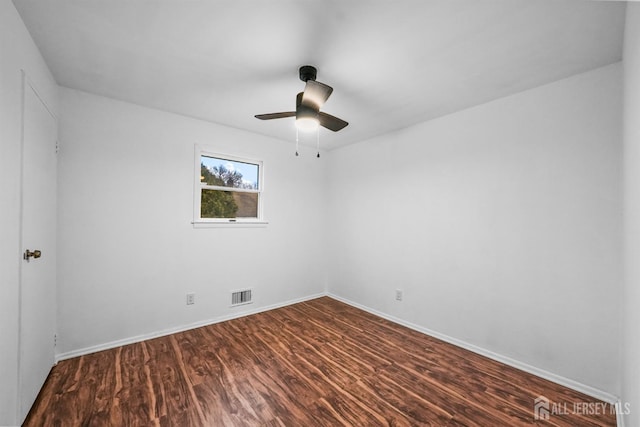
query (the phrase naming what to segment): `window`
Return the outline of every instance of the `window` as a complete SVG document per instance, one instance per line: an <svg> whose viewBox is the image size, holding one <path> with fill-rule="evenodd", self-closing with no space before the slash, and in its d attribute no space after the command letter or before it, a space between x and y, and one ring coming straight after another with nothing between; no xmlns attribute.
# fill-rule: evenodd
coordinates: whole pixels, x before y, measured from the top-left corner
<svg viewBox="0 0 640 427"><path fill-rule="evenodd" d="M194 213L194 223L262 223L262 162L208 152L196 147L196 173Z"/></svg>

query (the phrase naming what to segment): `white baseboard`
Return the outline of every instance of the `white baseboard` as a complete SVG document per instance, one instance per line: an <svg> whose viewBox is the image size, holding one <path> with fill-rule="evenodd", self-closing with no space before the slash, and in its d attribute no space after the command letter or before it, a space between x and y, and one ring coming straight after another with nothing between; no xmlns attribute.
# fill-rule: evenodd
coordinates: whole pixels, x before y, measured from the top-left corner
<svg viewBox="0 0 640 427"><path fill-rule="evenodd" d="M617 427L624 427L624 419L622 403L619 399L615 405L616 409L617 419Z"/></svg>
<svg viewBox="0 0 640 427"><path fill-rule="evenodd" d="M620 401L617 396L559 375L544 370L511 358L496 353L466 342L429 329L365 306L329 292L328 291L327 296L390 321L465 349L529 373L603 401L612 404L616 404ZM619 416L616 418L620 419L623 417Z"/></svg>
<svg viewBox="0 0 640 427"><path fill-rule="evenodd" d="M57 354L55 357L55 363L64 360L89 354L151 339L169 335L180 332L230 320L247 316L275 309L321 297L326 296L325 292L316 294L295 299L284 302L262 307L252 310L239 313L222 316L163 330L122 339L79 349Z"/></svg>

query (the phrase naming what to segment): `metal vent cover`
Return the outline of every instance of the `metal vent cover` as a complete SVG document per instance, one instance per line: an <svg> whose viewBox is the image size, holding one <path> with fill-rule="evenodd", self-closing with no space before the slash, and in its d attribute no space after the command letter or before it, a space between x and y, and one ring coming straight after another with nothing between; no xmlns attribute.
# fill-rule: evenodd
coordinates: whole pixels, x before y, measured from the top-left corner
<svg viewBox="0 0 640 427"><path fill-rule="evenodd" d="M241 305L248 304L252 303L252 289L244 289L242 290L232 291L232 297L231 306L236 306Z"/></svg>

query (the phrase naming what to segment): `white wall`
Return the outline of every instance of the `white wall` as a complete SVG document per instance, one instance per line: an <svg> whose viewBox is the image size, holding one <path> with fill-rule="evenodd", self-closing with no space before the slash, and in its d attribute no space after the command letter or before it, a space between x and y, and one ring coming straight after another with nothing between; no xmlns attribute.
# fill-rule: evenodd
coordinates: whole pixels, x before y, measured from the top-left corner
<svg viewBox="0 0 640 427"><path fill-rule="evenodd" d="M325 161L317 159L311 149L303 149L301 157L295 157L292 144L225 127L63 88L60 93L61 108L59 168L59 314L60 352L67 353L98 345L248 311L324 292L326 284L324 255L325 197L323 182ZM206 145L221 153L264 160L265 216L270 223L266 228L237 228L193 229L194 144ZM230 309L230 291L242 287L254 287L254 304ZM188 307L185 302L187 292L196 292L196 304Z"/></svg>
<svg viewBox="0 0 640 427"><path fill-rule="evenodd" d="M339 296L403 320L618 396L620 389L618 377L622 239L621 156L621 64L615 64L331 152L328 174L330 253L329 291ZM404 302L395 302L394 289L404 289Z"/></svg>
<svg viewBox="0 0 640 427"><path fill-rule="evenodd" d="M0 347L0 425L16 425L17 407L18 306L20 258L19 234L20 190L22 81L21 70L24 70L45 101L55 112L57 86L50 75L49 71L13 5L10 1L0 1L0 212L0 336L2 340Z"/></svg>
<svg viewBox="0 0 640 427"><path fill-rule="evenodd" d="M625 317L624 321L622 381L623 385L622 401L631 405L631 412L625 420L627 426L640 426L640 3L627 3L624 55L624 149L625 243L625 280L624 301Z"/></svg>

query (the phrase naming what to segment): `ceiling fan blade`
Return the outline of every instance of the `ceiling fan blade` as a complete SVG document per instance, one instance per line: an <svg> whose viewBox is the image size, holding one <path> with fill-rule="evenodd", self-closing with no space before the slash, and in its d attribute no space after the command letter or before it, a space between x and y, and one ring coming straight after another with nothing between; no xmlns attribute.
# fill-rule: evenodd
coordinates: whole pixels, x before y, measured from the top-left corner
<svg viewBox="0 0 640 427"><path fill-rule="evenodd" d="M319 82L312 80L307 80L305 88L302 99L302 105L313 108L319 110L322 106L327 100L331 94L334 88Z"/></svg>
<svg viewBox="0 0 640 427"><path fill-rule="evenodd" d="M272 113L255 115L256 118L262 120L268 120L292 117L296 116L296 112L281 112L279 113Z"/></svg>
<svg viewBox="0 0 640 427"><path fill-rule="evenodd" d="M320 125L326 128L335 132L340 130L347 126L348 122L336 117L323 112L320 112L318 117Z"/></svg>

